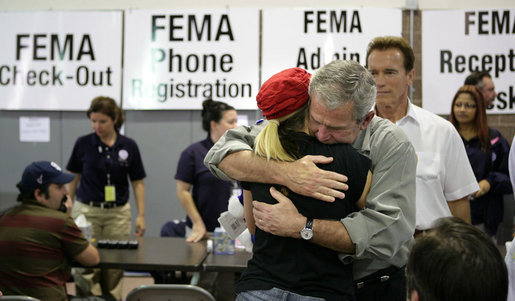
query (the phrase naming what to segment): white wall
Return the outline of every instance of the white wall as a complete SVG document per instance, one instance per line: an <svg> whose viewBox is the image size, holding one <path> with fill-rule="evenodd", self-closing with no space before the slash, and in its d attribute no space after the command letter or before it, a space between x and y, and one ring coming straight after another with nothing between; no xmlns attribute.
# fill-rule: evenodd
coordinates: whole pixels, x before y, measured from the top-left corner
<svg viewBox="0 0 515 301"><path fill-rule="evenodd" d="M188 1L180 0L106 0L89 0L85 1L75 0L0 0L0 10L77 10L100 9L114 9L169 8L201 7L205 8L226 6L231 7L317 7L369 6L401 8L411 8L417 5L419 9L450 9L477 8L510 8L515 7L515 1L511 0L493 0L489 1L481 0L392 0L385 1L381 0L366 0L362 1L356 0L270 0L251 1L245 0L192 0Z"/></svg>

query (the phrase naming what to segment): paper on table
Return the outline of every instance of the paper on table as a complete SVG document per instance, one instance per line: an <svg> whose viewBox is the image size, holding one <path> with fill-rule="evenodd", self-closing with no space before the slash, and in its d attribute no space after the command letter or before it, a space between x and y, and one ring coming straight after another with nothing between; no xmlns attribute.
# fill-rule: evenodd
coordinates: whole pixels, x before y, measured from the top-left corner
<svg viewBox="0 0 515 301"><path fill-rule="evenodd" d="M229 235L232 239L235 239L247 228L245 223L244 220L240 219L236 219L230 212L227 211L222 213L218 219L218 221L222 227Z"/></svg>

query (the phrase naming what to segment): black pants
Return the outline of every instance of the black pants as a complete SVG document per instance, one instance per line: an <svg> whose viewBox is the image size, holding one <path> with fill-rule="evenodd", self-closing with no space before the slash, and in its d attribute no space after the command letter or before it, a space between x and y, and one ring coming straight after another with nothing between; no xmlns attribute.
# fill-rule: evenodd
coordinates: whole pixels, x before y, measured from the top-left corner
<svg viewBox="0 0 515 301"><path fill-rule="evenodd" d="M406 301L406 285L405 268L396 268L392 267L387 269L381 270L355 282L356 283L364 282L366 284L358 285L356 288L356 297L358 301L374 301L378 300L385 301ZM389 276L388 280L381 281L381 276Z"/></svg>

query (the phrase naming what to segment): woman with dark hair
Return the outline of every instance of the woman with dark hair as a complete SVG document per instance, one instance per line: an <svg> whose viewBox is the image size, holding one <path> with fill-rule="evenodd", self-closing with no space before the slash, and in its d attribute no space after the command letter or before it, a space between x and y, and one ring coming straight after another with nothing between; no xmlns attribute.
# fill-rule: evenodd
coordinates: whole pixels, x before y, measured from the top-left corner
<svg viewBox="0 0 515 301"><path fill-rule="evenodd" d="M182 153L179 160L175 177L176 181L176 190L177 196L187 214L185 234L179 236L185 236L188 242L196 242L207 237L207 232L211 232L220 225L217 220L222 212L227 211L228 203L234 184L228 181L223 181L213 176L203 163L204 158L209 150L227 130L234 128L237 124L237 112L233 107L223 102L208 99L203 102L202 119L202 127L208 134L206 138L187 147Z"/></svg>
<svg viewBox="0 0 515 301"><path fill-rule="evenodd" d="M120 134L119 130L124 121L124 115L122 111L113 99L108 97L96 97L92 101L87 113L94 132L78 138L76 142L67 166L68 170L76 175L75 179L70 183L68 188L71 198L76 199L71 212L74 218L82 214L92 223L93 237L113 237L130 235L131 229L131 209L129 199L129 179L133 187L138 213L135 223L135 236L142 236L145 231L144 205L145 201L143 180L146 175L139 150L135 141ZM123 270L99 269L82 271L79 269L73 273L78 295L109 295L121 301Z"/></svg>
<svg viewBox="0 0 515 301"><path fill-rule="evenodd" d="M497 233L497 228L503 217L503 195L512 192L508 171L508 156L510 147L506 139L496 129L488 127L485 104L480 92L475 86L465 85L458 90L453 99L451 108L450 121L456 128L462 138L467 154L480 188L475 194L471 195L470 207L472 224L477 225L484 224L484 229L488 235L493 236Z"/></svg>

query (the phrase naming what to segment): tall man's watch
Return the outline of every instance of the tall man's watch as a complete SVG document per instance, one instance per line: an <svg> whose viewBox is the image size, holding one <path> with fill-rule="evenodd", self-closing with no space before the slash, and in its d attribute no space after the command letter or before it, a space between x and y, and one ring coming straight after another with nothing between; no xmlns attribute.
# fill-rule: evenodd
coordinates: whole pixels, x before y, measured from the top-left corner
<svg viewBox="0 0 515 301"><path fill-rule="evenodd" d="M301 237L305 240L309 240L312 239L313 235L313 219L311 218L307 218L306 224L305 226L300 232Z"/></svg>

